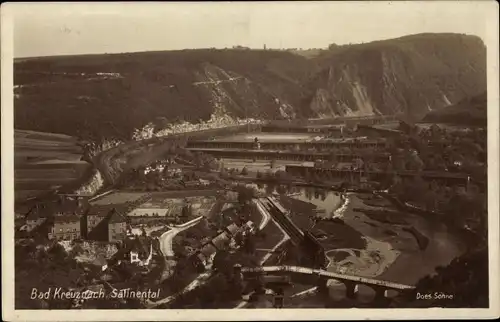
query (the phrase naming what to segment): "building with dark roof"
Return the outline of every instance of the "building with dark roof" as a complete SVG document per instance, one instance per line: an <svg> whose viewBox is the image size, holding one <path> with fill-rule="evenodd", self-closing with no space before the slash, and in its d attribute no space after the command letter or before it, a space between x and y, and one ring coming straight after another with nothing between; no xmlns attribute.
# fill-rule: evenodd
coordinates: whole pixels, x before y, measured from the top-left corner
<svg viewBox="0 0 500 322"><path fill-rule="evenodd" d="M113 208L109 216L108 225L108 242L112 242L124 239L126 236L126 218Z"/></svg>
<svg viewBox="0 0 500 322"><path fill-rule="evenodd" d="M217 252L217 250L212 244L208 243L209 244L204 245L200 251L200 252L206 259L211 258L209 257Z"/></svg>
<svg viewBox="0 0 500 322"><path fill-rule="evenodd" d="M88 211L88 213L83 217L82 224L82 231L85 238L91 240L114 242L114 241L123 240L126 236L126 226L127 224L126 217L119 213L115 208L105 207L94 207Z"/></svg>
<svg viewBox="0 0 500 322"><path fill-rule="evenodd" d="M52 211L50 204L37 204L31 208L28 212L25 217L26 221L26 231L31 232L42 225L51 215Z"/></svg>
<svg viewBox="0 0 500 322"><path fill-rule="evenodd" d="M223 250L227 248L229 244L231 238L229 234L226 232L224 232L213 238L211 242L215 246L217 250Z"/></svg>
<svg viewBox="0 0 500 322"><path fill-rule="evenodd" d="M68 240L72 240L77 239L81 237L81 220L79 216L75 215L56 215L49 219L49 224L48 237L49 239Z"/></svg>
<svg viewBox="0 0 500 322"><path fill-rule="evenodd" d="M60 197L59 199L49 202L39 203L33 206L28 212L25 217L26 223L26 231L31 233L36 230L49 238L68 239L80 238L81 232L80 216L86 212L87 207L84 201L80 198L72 198Z"/></svg>
<svg viewBox="0 0 500 322"><path fill-rule="evenodd" d="M237 232L239 231L240 227L234 223L232 224L228 226L227 226L225 230L231 235L233 235Z"/></svg>

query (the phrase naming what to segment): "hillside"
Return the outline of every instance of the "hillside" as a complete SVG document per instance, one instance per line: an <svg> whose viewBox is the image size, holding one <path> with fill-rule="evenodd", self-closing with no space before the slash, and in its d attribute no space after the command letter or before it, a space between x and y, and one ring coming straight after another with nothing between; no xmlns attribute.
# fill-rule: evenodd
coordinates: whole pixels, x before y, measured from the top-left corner
<svg viewBox="0 0 500 322"><path fill-rule="evenodd" d="M78 185L79 180L84 180L89 174L91 167L90 163L83 160L83 156L84 152L78 141L74 137L58 134L16 130L14 134L14 149L15 163L14 167L15 197L16 202L23 201L28 198L38 196L63 186L72 185Z"/></svg>
<svg viewBox="0 0 500 322"><path fill-rule="evenodd" d="M320 117L344 115L389 114L403 112L416 117L421 117L430 110L435 110L457 102L467 96L476 95L486 90L485 58L486 52L483 42L476 37L453 34L422 34L358 45L335 46L307 58L299 54L287 51L231 49L222 50L208 49L104 55L66 56L26 59L15 62L15 128L57 132L93 140L112 137L129 140L133 130L153 121L159 128L170 122L182 119L193 123L219 115L227 114L233 117L282 118Z"/></svg>
<svg viewBox="0 0 500 322"><path fill-rule="evenodd" d="M214 113L244 118L245 114L267 118L288 116L293 117L296 111L292 107L301 97L302 91L300 85L312 68L306 58L286 52L239 50L185 50L181 51L123 54L54 57L26 60L15 65L15 78L16 90L15 127L23 129L48 130L90 138L98 136L129 138L133 130L153 121L161 122L165 117L167 121L184 120L194 123L200 119L207 120Z"/></svg>
<svg viewBox="0 0 500 322"><path fill-rule="evenodd" d="M445 107L445 108L430 112L423 118L422 122L435 123L441 123L457 125L480 126L486 126L487 122L487 94L485 93L471 97L468 97L451 106Z"/></svg>
<svg viewBox="0 0 500 322"><path fill-rule="evenodd" d="M321 66L321 70L308 85L309 93L304 103L309 106L310 115L321 116L344 115L387 114L404 113L416 119L423 117L428 111L438 109L453 104L465 97L478 94L486 90L486 49L479 37L454 34L418 34L395 39L348 46L330 46L330 50L323 53L315 62Z"/></svg>

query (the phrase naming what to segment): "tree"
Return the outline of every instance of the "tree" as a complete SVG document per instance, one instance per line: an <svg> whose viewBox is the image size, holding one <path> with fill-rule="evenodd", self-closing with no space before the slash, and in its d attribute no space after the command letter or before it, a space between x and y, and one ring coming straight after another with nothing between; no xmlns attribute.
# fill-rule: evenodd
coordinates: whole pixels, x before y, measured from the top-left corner
<svg viewBox="0 0 500 322"><path fill-rule="evenodd" d="M275 190L275 184L274 184L270 182L270 184L269 182L266 186L266 193L268 194L272 194Z"/></svg>
<svg viewBox="0 0 500 322"><path fill-rule="evenodd" d="M184 205L182 208L181 213L181 217L185 219L188 218L190 218L192 215L192 208L188 200L186 198L184 201Z"/></svg>
<svg viewBox="0 0 500 322"><path fill-rule="evenodd" d="M228 252L224 250L221 250L217 251L214 257L213 263L213 267L226 276L231 276L233 272L233 264L231 260Z"/></svg>
<svg viewBox="0 0 500 322"><path fill-rule="evenodd" d="M241 170L241 175L247 176L248 175L248 171L246 167L242 167L244 168Z"/></svg>
<svg viewBox="0 0 500 322"><path fill-rule="evenodd" d="M248 233L245 237L243 244L243 248L245 252L251 254L255 252L255 241L253 235L249 234Z"/></svg>
<svg viewBox="0 0 500 322"><path fill-rule="evenodd" d="M240 205L245 205L255 197L255 192L252 188L244 186L240 186L239 188L238 186L238 194L237 198Z"/></svg>

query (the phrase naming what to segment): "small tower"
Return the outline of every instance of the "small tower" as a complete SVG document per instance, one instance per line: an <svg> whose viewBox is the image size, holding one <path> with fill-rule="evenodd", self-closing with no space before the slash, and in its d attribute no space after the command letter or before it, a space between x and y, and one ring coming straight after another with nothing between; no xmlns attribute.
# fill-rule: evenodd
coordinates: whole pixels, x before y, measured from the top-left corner
<svg viewBox="0 0 500 322"><path fill-rule="evenodd" d="M263 48L264 48L265 51L267 48L265 43Z"/></svg>

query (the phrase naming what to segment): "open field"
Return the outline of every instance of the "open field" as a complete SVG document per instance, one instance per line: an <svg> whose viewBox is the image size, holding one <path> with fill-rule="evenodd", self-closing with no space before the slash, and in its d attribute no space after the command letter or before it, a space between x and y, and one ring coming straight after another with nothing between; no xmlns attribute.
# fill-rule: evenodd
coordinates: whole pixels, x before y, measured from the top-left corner
<svg viewBox="0 0 500 322"><path fill-rule="evenodd" d="M23 201L40 195L47 191L45 190L40 190L16 189L15 193L15 197L16 201Z"/></svg>
<svg viewBox="0 0 500 322"><path fill-rule="evenodd" d="M76 142L77 140L76 138L68 135L63 134L46 132L42 132L27 130L15 130L14 136L16 140L22 138L27 139L44 140L64 142Z"/></svg>
<svg viewBox="0 0 500 322"><path fill-rule="evenodd" d="M16 202L21 202L29 198L37 196L51 190L59 188L66 185L77 183L86 177L92 167L89 163L82 161L83 151L82 147L78 145L78 140L73 137L61 134L40 132L21 130L14 130L14 152L15 162L14 166L15 192L15 198Z"/></svg>
<svg viewBox="0 0 500 322"><path fill-rule="evenodd" d="M154 200L150 200L146 202L130 212L127 216L150 216L154 214L165 217L171 217L176 215L180 215L186 198L192 209L192 216L204 216L208 214L215 203L215 197L202 197L198 196L196 197L176 198L167 198L163 199L155 198Z"/></svg>
<svg viewBox="0 0 500 322"><path fill-rule="evenodd" d="M15 171L22 170L49 170L54 169L56 170L61 169L61 170L78 168L80 167L85 169L89 166L88 162L84 161L79 161L57 160L47 160L43 161L24 163L15 163Z"/></svg>
<svg viewBox="0 0 500 322"><path fill-rule="evenodd" d="M39 191L42 193L61 188L64 184L68 184L72 182L72 179L60 180L44 180L42 181L35 179L31 180L16 181L14 185L15 193L15 198L16 202L21 202L25 201L19 197L24 193L22 192L26 190L35 191Z"/></svg>
<svg viewBox="0 0 500 322"><path fill-rule="evenodd" d="M192 207L193 215L199 216L202 215L208 215L215 203L217 191L213 190L188 190L186 191L179 191L157 192L150 193L118 191L105 195L91 202L92 205L99 206L108 206L117 205L134 202L144 198L141 204L127 214L129 216L151 216L154 214L164 217L179 215L184 204L185 199L189 202Z"/></svg>
<svg viewBox="0 0 500 322"><path fill-rule="evenodd" d="M137 192L139 193L129 192L113 192L115 193L108 194L102 197L91 202L91 204L96 205L109 205L122 204L128 202L132 202L141 198L147 195L147 193L143 193Z"/></svg>
<svg viewBox="0 0 500 322"><path fill-rule="evenodd" d="M155 192L150 193L151 197L150 201L155 202L160 201L164 199L170 199L190 197L199 197L203 196L207 197L211 196L215 196L218 194L218 190L183 190L179 191L175 191Z"/></svg>
<svg viewBox="0 0 500 322"><path fill-rule="evenodd" d="M400 123L398 122L388 122L390 123L380 124L379 124L372 126L376 128L389 129L398 129L400 125Z"/></svg>
<svg viewBox="0 0 500 322"><path fill-rule="evenodd" d="M78 177L79 174L78 169L45 169L41 170L37 169L29 169L15 170L15 175L16 181L20 181L24 179L39 179L41 180L58 179L58 177L65 178L69 178Z"/></svg>

